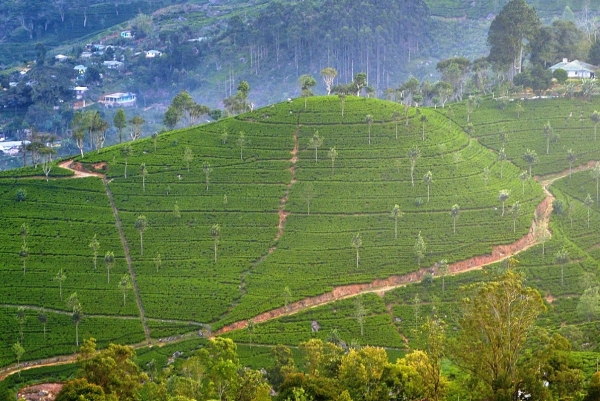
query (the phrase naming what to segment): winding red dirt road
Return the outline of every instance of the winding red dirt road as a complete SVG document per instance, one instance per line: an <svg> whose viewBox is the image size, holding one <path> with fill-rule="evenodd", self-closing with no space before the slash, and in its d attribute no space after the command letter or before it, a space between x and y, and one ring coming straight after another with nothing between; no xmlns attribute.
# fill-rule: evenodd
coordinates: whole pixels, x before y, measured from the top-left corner
<svg viewBox="0 0 600 401"><path fill-rule="evenodd" d="M426 267L410 273L402 275L392 276L385 279L378 279L368 283L340 286L336 287L331 291L317 296L311 297L260 314L252 319L253 323L261 323L281 317L297 313L301 311L365 293L375 293L382 295L391 290L413 283L421 281L427 272L437 273L437 267ZM537 206L535 215L528 233L511 244L495 246L490 254L475 256L465 260L456 262L449 265L449 274L453 275L480 269L488 265L502 261L528 249L537 244L536 233L537 229L547 230L549 219L552 212L552 203L555 198L548 189L553 182L570 174L571 170L566 170L560 173L534 178L542 185L546 198ZM219 335L235 330L246 328L249 320L243 320L228 325L215 332L214 335ZM574 169L571 172L575 172L592 169L597 161L591 161Z"/></svg>
<svg viewBox="0 0 600 401"><path fill-rule="evenodd" d="M266 322L280 317L297 313L301 311L365 293L375 293L382 295L391 290L413 283L421 281L426 273L431 272L437 273L436 267L427 267L404 275L392 276L386 279L380 279L367 283L335 287L332 291L292 303L285 307L277 308L260 314L251 319L255 323ZM535 178L542 186L546 196L536 209L537 218L533 220L528 233L513 243L494 247L490 254L477 256L451 264L449 268L449 274L453 275L480 269L490 264L504 260L530 248L538 243L535 234L538 227L547 230L549 219L552 212L552 203L555 198L547 188L556 180L566 177L572 171L566 170L560 173ZM9 375L25 369L37 367L71 363L77 358L73 355L45 359L34 364L19 367L13 366L5 368L0 376L0 381ZM92 176L104 178L102 174L78 170L76 166L72 166L70 160L60 163L61 167L73 170L75 174L72 178ZM248 319L225 326L213 334L218 335L247 327ZM283 212L283 207L287 200L287 195L280 201L280 212L279 229L276 239L280 238L283 233L283 226L287 213ZM297 137L295 147L292 153L292 179L288 188L295 182L295 163L297 159ZM573 169L572 173L592 169L597 162L591 161Z"/></svg>

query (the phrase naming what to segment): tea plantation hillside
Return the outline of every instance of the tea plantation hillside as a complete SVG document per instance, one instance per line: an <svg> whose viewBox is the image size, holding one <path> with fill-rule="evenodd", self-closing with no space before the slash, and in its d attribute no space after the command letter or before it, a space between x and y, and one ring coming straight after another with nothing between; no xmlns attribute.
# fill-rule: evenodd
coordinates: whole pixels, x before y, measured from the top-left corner
<svg viewBox="0 0 600 401"><path fill-rule="evenodd" d="M98 173L99 177L69 178L64 170L54 167L50 182L40 178L41 168L4 172L0 181L2 231L1 269L2 292L0 365L15 361L11 346L22 338L26 360L74 351L76 330L67 298L76 291L84 318L78 323L79 338L95 336L101 345L108 342L135 343L203 329L214 330L346 285L414 272L444 259L451 263L492 252L493 246L511 244L529 234L534 210L545 197L541 185L520 173L529 166L520 158L527 148L536 149L540 162L533 165L533 174L560 173L569 166L562 143L577 152L577 164L598 159L590 113L595 103L574 103L561 100L525 102L519 119L510 104L501 111L493 100L486 101L469 116L474 127L467 126L464 103L442 109L410 108L407 115L401 105L374 99L332 96L293 100L220 121L104 149L75 158L75 164ZM455 315L460 283L482 278L482 272L447 277L442 291L441 280L428 275L423 283L391 291L383 299L369 294L361 297L366 317L362 335L353 318L355 300L344 300L289 317L260 324L251 334L244 330L230 335L248 342L296 344L311 333L310 320L320 321L323 335L335 328L346 341L401 347L416 324L409 314L416 303L426 313L434 305L450 316ZM563 217L550 223L555 236L545 244L545 260L539 244L518 256L536 286L557 298L556 311L548 312L547 325L558 327L561 321L580 321L575 312L577 291L558 282L561 270L554 267L554 254L565 246L573 263L565 264L562 280L570 284L597 268L593 233L575 224L572 233L565 229ZM543 126L549 119L561 137L546 156ZM581 184L564 189L564 197L580 199L579 187L587 185L588 170L573 175ZM507 162L498 161L499 127L503 127ZM105 254L114 251L114 264L110 264L110 283ZM567 119L569 108L588 117ZM96 267L94 263L93 236L98 240ZM586 209L577 208L575 219L579 222ZM509 195L502 203L501 191ZM589 140L574 140L586 134ZM420 237L424 246L415 247ZM57 279L62 268L65 278ZM21 235L25 223L27 235Z"/></svg>
<svg viewBox="0 0 600 401"><path fill-rule="evenodd" d="M470 114L471 126L467 124L466 104L456 104L436 111L472 133L472 138L497 153L504 146L507 158L521 170L527 170L529 166L522 156L528 149L535 150L538 156L537 162L533 164L533 173L548 175L542 182L547 183L557 202L549 224L553 237L542 238L541 232L536 232L538 241L543 242L518 254L519 270L526 274L527 282L542 292L548 309L539 320L538 324L552 331L558 331L571 340L585 370L595 371L596 353L599 349L597 316L591 307L586 309L593 288L598 282L598 263L600 259L600 239L597 234L600 217L596 194L597 175L593 169L596 161L600 160L600 143L594 139L594 122L591 118L593 111L599 107L597 98L587 102L574 100L550 99L524 101L518 117L516 103L503 104L494 100L486 100ZM402 347L404 342L387 334L386 330L374 326L374 322L382 318L379 311L383 305L392 312L387 321L393 323L410 346L419 346L419 328L427 316L434 314L442 317L449 327L457 326L459 315L459 300L466 295L464 287L475 282L489 279L505 268L506 263L496 263L482 270L434 279L426 276L422 282L387 292L383 300L363 294L361 302L370 318L364 320L364 334L360 336L356 301L345 300L257 325L250 330L241 330L226 335L238 341L273 344L284 343L291 345L312 338L311 322L315 320L319 322L324 333L318 337L328 338L334 328L343 341L358 339L370 344L380 344L383 336L389 346ZM550 152L546 154L547 139L542 130L549 120L556 136L550 140ZM525 173L524 187L527 192L532 182ZM572 149L575 159L567 160L567 149ZM558 258L558 254L567 255L563 262ZM585 201L589 194L594 204ZM354 313L344 314L349 307ZM572 165L573 174L568 173Z"/></svg>

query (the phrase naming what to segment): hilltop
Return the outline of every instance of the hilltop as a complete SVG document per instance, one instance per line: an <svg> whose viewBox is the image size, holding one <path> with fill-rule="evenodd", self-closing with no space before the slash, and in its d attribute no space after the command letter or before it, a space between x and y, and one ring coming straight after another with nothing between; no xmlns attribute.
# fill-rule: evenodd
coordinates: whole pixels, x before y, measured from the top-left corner
<svg viewBox="0 0 600 401"><path fill-rule="evenodd" d="M533 174L557 173L569 168L561 143L568 143L578 155L576 166L600 158L594 144L591 120L567 119L571 109L588 114L594 105L579 101L541 100L526 102L520 119L510 106L501 111L490 99L471 115L474 131L467 135L465 107L408 109L408 120L399 104L372 99L349 97L343 102L330 96L294 100L197 127L173 131L151 138L105 148L68 163L72 168L96 171L97 177L69 178L71 173L54 165L48 181L29 177L42 174L39 166L2 173L3 228L3 320L14 321L19 305L25 308L23 337L27 360L72 351L76 334L66 300L75 291L84 311L78 336L98 338L100 345L113 341L132 343L200 329L206 333L278 308L299 310L295 302L331 291L334 287L368 282L423 270L422 284L392 291L384 298L369 298L370 309L381 337L372 329L361 341L371 344L402 346L400 334L410 338L408 327L394 323L396 316L407 320L405 303L416 288L425 302L434 294L451 310L459 281L480 279L480 272L446 278L449 291L439 294L439 278L426 271L444 258L450 264L492 252L494 246L513 243L532 233L532 215L544 198L542 187L533 179L520 180L521 171L528 168L520 156L525 147L537 149L540 161L533 168ZM579 322L574 311L579 275L596 270L595 251L582 218L583 206L575 207L573 229L562 217L551 219L552 240L545 244L546 259L540 259L540 244L517 256L539 290L553 299L554 312L548 315L549 322ZM582 203L579 187L592 191L594 183L584 184L590 172L583 171L554 184L565 203ZM542 154L546 143L541 134L548 110L566 110L551 121L561 138L548 155ZM557 269L547 267L562 246L569 251L571 263L564 266L564 287L557 282ZM344 338L357 335L347 316L332 320ZM498 161L499 127L495 121L501 121L509 163ZM19 324L5 324L3 335L9 345L19 337ZM104 255L113 251L115 260L109 278ZM412 186L410 149L418 149ZM502 217L501 189L511 192ZM4 365L13 359L7 346L0 351ZM47 315L48 333L44 341L40 313ZM398 233L395 239L394 205L399 205ZM135 224L142 215L148 226L140 233ZM99 242L95 269L92 242L95 235ZM451 209L455 204L459 206L454 234ZM426 245L418 255L414 249L419 235ZM295 343L298 337L283 337L276 340ZM56 281L60 268L67 279ZM26 236L19 235L23 224L28 227ZM129 276L133 287L120 283ZM18 256L24 242L27 254ZM298 326L308 335L310 326Z"/></svg>

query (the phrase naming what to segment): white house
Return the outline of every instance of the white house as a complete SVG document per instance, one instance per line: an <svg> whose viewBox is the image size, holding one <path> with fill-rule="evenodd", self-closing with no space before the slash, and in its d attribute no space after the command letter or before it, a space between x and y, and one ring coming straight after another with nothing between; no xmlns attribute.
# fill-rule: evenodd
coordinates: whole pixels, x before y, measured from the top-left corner
<svg viewBox="0 0 600 401"><path fill-rule="evenodd" d="M145 52L146 55L144 56L147 58L151 58L160 57L162 54L163 53L157 50L150 50Z"/></svg>
<svg viewBox="0 0 600 401"><path fill-rule="evenodd" d="M83 99L83 98L85 94L88 90L88 87L82 86L78 86L73 89L75 91L76 95L76 99L80 100Z"/></svg>
<svg viewBox="0 0 600 401"><path fill-rule="evenodd" d="M101 96L98 103L102 103L106 107L128 107L135 106L136 102L136 95L133 93L124 93L119 92L115 93L107 94Z"/></svg>
<svg viewBox="0 0 600 401"><path fill-rule="evenodd" d="M87 67L86 67L82 65L78 65L73 68L79 75L82 75L86 73Z"/></svg>
<svg viewBox="0 0 600 401"><path fill-rule="evenodd" d="M120 34L121 38L124 38L128 39L133 38L132 32L128 30L126 31L122 31Z"/></svg>
<svg viewBox="0 0 600 401"><path fill-rule="evenodd" d="M558 69L562 69L566 71L569 78L595 78L595 72L599 67L578 60L574 60L569 62L567 58L563 58L563 61L554 65L550 67L551 71L553 72Z"/></svg>
<svg viewBox="0 0 600 401"><path fill-rule="evenodd" d="M59 54L55 56L55 60L59 62L63 62L67 60L69 57L65 55Z"/></svg>
<svg viewBox="0 0 600 401"><path fill-rule="evenodd" d="M81 53L80 58L82 58L83 59L92 57L93 53L88 51L85 51Z"/></svg>
<svg viewBox="0 0 600 401"><path fill-rule="evenodd" d="M107 69L119 69L123 67L123 62L111 60L109 61L104 61L103 64Z"/></svg>

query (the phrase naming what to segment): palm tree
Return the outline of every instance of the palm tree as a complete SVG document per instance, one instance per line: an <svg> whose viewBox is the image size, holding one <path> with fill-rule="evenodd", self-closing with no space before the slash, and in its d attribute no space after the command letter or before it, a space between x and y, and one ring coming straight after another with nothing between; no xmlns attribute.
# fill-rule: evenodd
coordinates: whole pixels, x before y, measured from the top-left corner
<svg viewBox="0 0 600 401"><path fill-rule="evenodd" d="M306 197L307 201L307 215L310 215L310 203L312 198L313 198L315 191L313 185L309 182L305 184L304 189L304 196Z"/></svg>
<svg viewBox="0 0 600 401"><path fill-rule="evenodd" d="M510 212L513 218L513 233L516 233L516 221L520 215L521 210L520 209L520 205L519 201L516 201L513 205L510 210Z"/></svg>
<svg viewBox="0 0 600 401"><path fill-rule="evenodd" d="M487 187L489 179L490 170L488 166L484 167L482 174L482 178L486 187Z"/></svg>
<svg viewBox="0 0 600 401"><path fill-rule="evenodd" d="M600 124L600 114L598 111L594 110L590 118L594 124L594 138L595 142L597 138L597 126L599 122Z"/></svg>
<svg viewBox="0 0 600 401"><path fill-rule="evenodd" d="M424 181L427 186L427 203L429 203L430 197L430 186L432 182L432 175L431 171L428 171L424 176Z"/></svg>
<svg viewBox="0 0 600 401"><path fill-rule="evenodd" d="M341 93L337 95L340 100L341 104L341 115L343 118L344 114L345 102L346 98L346 94Z"/></svg>
<svg viewBox="0 0 600 401"><path fill-rule="evenodd" d="M134 116L129 122L132 126L132 131L130 135L133 141L137 140L141 135L142 127L145 123L146 122L142 117L138 116Z"/></svg>
<svg viewBox="0 0 600 401"><path fill-rule="evenodd" d="M68 307L72 309L72 318L76 328L76 346L79 347L78 336L78 326L83 318L82 306L79 300L76 291L69 296L66 302Z"/></svg>
<svg viewBox="0 0 600 401"><path fill-rule="evenodd" d="M144 215L139 215L136 220L135 223L135 228L139 231L140 235L140 244L141 254L143 257L143 234L146 229L148 224L147 219Z"/></svg>
<svg viewBox="0 0 600 401"><path fill-rule="evenodd" d="M157 255L155 259L155 263L157 271L158 274L159 269L162 265L162 262L160 253L157 253Z"/></svg>
<svg viewBox="0 0 600 401"><path fill-rule="evenodd" d="M420 151L417 146L412 146L407 153L407 157L410 159L411 167L410 173L411 177L411 185L414 186L414 171L417 160L420 156Z"/></svg>
<svg viewBox="0 0 600 401"><path fill-rule="evenodd" d="M561 286L564 286L564 265L570 262L570 256L568 251L564 248L561 249L563 250L559 250L555 255L555 259L556 263L560 265L561 269Z"/></svg>
<svg viewBox="0 0 600 401"><path fill-rule="evenodd" d="M27 224L25 223L24 222L21 226L20 231L20 235L22 238L23 242L23 246L27 246L26 245L27 236L29 235L29 229Z"/></svg>
<svg viewBox="0 0 600 401"><path fill-rule="evenodd" d="M397 225L398 217L402 217L403 214L402 211L401 212L398 204L395 204L393 208L391 213L395 220L395 237L393 238L397 239Z"/></svg>
<svg viewBox="0 0 600 401"><path fill-rule="evenodd" d="M456 232L456 221L459 216L460 212L460 208L458 204L454 204L451 208L451 212L450 213L453 219L453 234L457 233Z"/></svg>
<svg viewBox="0 0 600 401"><path fill-rule="evenodd" d="M543 131L543 135L546 139L546 154L549 154L549 147L550 141L554 136L554 132L552 127L549 121L544 125Z"/></svg>
<svg viewBox="0 0 600 401"><path fill-rule="evenodd" d="M545 256L545 244L551 237L551 235L549 231L548 232L547 224L540 224L539 221L536 225L534 233L537 242L542 244L542 257L544 260Z"/></svg>
<svg viewBox="0 0 600 401"><path fill-rule="evenodd" d="M100 245L100 244L95 233L91 241L88 246L93 250L93 257L94 269L98 268L97 267L97 260L98 252Z"/></svg>
<svg viewBox="0 0 600 401"><path fill-rule="evenodd" d="M291 290L290 290L289 286L285 286L283 291L284 305L285 309L288 310L288 304L290 303L292 296Z"/></svg>
<svg viewBox="0 0 600 401"><path fill-rule="evenodd" d="M17 360L17 366L18 368L20 364L20 360L25 352L25 350L21 344L20 342L16 342L16 343L12 345L12 350ZM20 372L19 370L19 374L20 376Z"/></svg>
<svg viewBox="0 0 600 401"><path fill-rule="evenodd" d="M59 282L59 289L60 299L62 302L62 283L65 281L67 277L62 268L58 271L58 272L54 278L54 280L55 280Z"/></svg>
<svg viewBox="0 0 600 401"><path fill-rule="evenodd" d="M190 147L186 147L184 150L184 152L183 159L186 164L188 173L190 170L190 164L193 159L193 155L192 150Z"/></svg>
<svg viewBox="0 0 600 401"><path fill-rule="evenodd" d="M532 173L532 165L536 163L538 161L538 157L537 154L535 150L527 149L523 156L524 161L529 164L529 175L531 179Z"/></svg>
<svg viewBox="0 0 600 401"><path fill-rule="evenodd" d="M599 191L600 171L600 162L596 162L595 166L594 167L590 172L592 178L596 180L596 190L597 194L596 199L596 204L599 204Z"/></svg>
<svg viewBox="0 0 600 401"><path fill-rule="evenodd" d="M238 139L237 141L238 145L240 148L240 158L243 162L243 149L247 142L245 136L245 134L242 130L241 132L240 130Z"/></svg>
<svg viewBox="0 0 600 401"><path fill-rule="evenodd" d="M108 283L110 283L110 271L113 266L115 261L114 254L112 251L107 251L104 258L105 264L107 269L108 279Z"/></svg>
<svg viewBox="0 0 600 401"><path fill-rule="evenodd" d="M587 226L589 229L590 225L590 209L594 202L591 197L589 193L588 192L587 196L584 201L584 205L586 206L587 210Z"/></svg>
<svg viewBox="0 0 600 401"><path fill-rule="evenodd" d="M46 339L46 329L47 321L48 319L46 314L42 312L41 311L38 315L38 320L43 326L44 339Z"/></svg>
<svg viewBox="0 0 600 401"><path fill-rule="evenodd" d="M316 149L315 150L315 162L318 162L318 149L323 143L323 138L320 137L318 131L315 131L312 138L309 141L308 147Z"/></svg>
<svg viewBox="0 0 600 401"><path fill-rule="evenodd" d="M365 116L368 127L368 143L371 144L371 128L373 120L373 116L369 114Z"/></svg>
<svg viewBox="0 0 600 401"><path fill-rule="evenodd" d="M148 174L148 173L145 162L140 165L140 173L142 177L143 183L143 190L145 193L145 180Z"/></svg>
<svg viewBox="0 0 600 401"><path fill-rule="evenodd" d="M566 158L569 164L570 171L569 172L569 178L571 178L572 173L572 169L573 163L577 160L577 156L576 155L573 151L572 149L568 149Z"/></svg>
<svg viewBox="0 0 600 401"><path fill-rule="evenodd" d="M425 137L425 125L428 121L427 117L424 115L422 115L420 119L420 120L422 124L422 141L424 141Z"/></svg>
<svg viewBox="0 0 600 401"><path fill-rule="evenodd" d="M79 346L78 337L78 326L81 321L83 318L83 313L81 309L81 305L79 308L73 310L72 317L74 323L76 328L76 344L77 348Z"/></svg>
<svg viewBox="0 0 600 401"><path fill-rule="evenodd" d="M351 244L356 250L356 265L358 269L359 263L359 249L362 245L362 240L360 234L361 233L357 233L353 236Z"/></svg>
<svg viewBox="0 0 600 401"><path fill-rule="evenodd" d="M505 203L508 199L510 196L510 190L508 190L504 189L499 191L498 199L502 204L502 216L504 216L505 209L504 207Z"/></svg>
<svg viewBox="0 0 600 401"><path fill-rule="evenodd" d="M203 165L203 170L205 177L206 187L207 192L209 188L210 175L212 171L213 171L208 162L204 162Z"/></svg>
<svg viewBox="0 0 600 401"><path fill-rule="evenodd" d="M520 115L523 111L524 113L524 109L520 101L517 101L515 105L515 111L517 115L517 118L520 119Z"/></svg>
<svg viewBox="0 0 600 401"><path fill-rule="evenodd" d="M447 259L443 259L438 262L438 265L437 270L442 277L442 288L443 294L445 291L445 277L449 272L449 267Z"/></svg>
<svg viewBox="0 0 600 401"><path fill-rule="evenodd" d="M524 187L526 182L529 178L527 171L522 171L520 175L519 176L520 181L521 179L522 185L522 193L524 196Z"/></svg>
<svg viewBox="0 0 600 401"><path fill-rule="evenodd" d="M400 116L400 112L396 110L396 111L393 112L392 117L393 120L395 124L395 136L397 140L398 138L398 121L401 115Z"/></svg>
<svg viewBox="0 0 600 401"><path fill-rule="evenodd" d="M500 163L500 177L502 180L503 176L503 171L504 161L508 160L507 159L507 157L504 146L502 147L499 152L498 155L498 159Z"/></svg>
<svg viewBox="0 0 600 401"><path fill-rule="evenodd" d="M363 305L361 296L357 296L355 302L355 318L356 318L360 328L360 333L362 338L364 335L364 324L365 316L367 312Z"/></svg>
<svg viewBox="0 0 600 401"><path fill-rule="evenodd" d="M19 253L19 257L22 259L23 263L23 275L25 275L26 269L26 260L28 259L29 255L29 250L27 246L25 245L23 245Z"/></svg>
<svg viewBox="0 0 600 401"><path fill-rule="evenodd" d="M334 167L335 159L337 158L338 154L337 149L336 151L335 147L333 147L329 150L328 155L332 162L332 176L334 173Z"/></svg>
<svg viewBox="0 0 600 401"><path fill-rule="evenodd" d="M17 319L19 323L20 342L23 343L24 339L24 324L26 320L27 316L26 315L25 308L20 306L17 310Z"/></svg>
<svg viewBox="0 0 600 401"><path fill-rule="evenodd" d="M121 279L119 283L119 288L123 293L123 306L125 306L126 302L126 297L127 291L131 290L133 288L130 275L128 274L124 274Z"/></svg>
<svg viewBox="0 0 600 401"><path fill-rule="evenodd" d="M124 178L127 178L127 172L128 158L132 155L133 151L132 147L127 144L120 148L121 156L125 159Z"/></svg>
<svg viewBox="0 0 600 401"><path fill-rule="evenodd" d="M217 250L221 233L220 225L218 224L213 224L210 231L210 234L213 239L214 245L214 260L216 264L217 262Z"/></svg>
<svg viewBox="0 0 600 401"><path fill-rule="evenodd" d="M417 239L414 246L414 251L417 261L419 269L421 260L425 257L426 249L426 244L422 236L421 237L421 232L419 231Z"/></svg>

